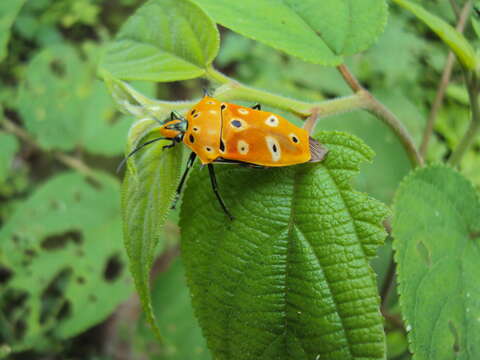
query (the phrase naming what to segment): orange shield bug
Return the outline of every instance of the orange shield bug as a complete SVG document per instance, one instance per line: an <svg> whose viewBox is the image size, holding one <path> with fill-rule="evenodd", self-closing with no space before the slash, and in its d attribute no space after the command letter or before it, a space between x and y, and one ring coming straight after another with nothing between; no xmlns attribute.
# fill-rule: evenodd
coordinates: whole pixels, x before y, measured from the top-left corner
<svg viewBox="0 0 480 360"><path fill-rule="evenodd" d="M212 188L222 208L229 218L233 219L219 193L213 164L238 164L256 168L286 166L310 162L319 162L325 157L327 150L319 143L308 135L307 131L294 125L284 118L273 113L262 111L259 105L249 108L230 103L222 102L206 95L202 100L191 109L184 119L172 112L170 119L162 123L159 130L162 136L147 142L138 147L129 154L126 159L145 146L159 140L171 139L172 143L163 148L171 148L177 143L182 142L193 151L188 158L187 165L176 191L176 195L172 208L174 208L180 196L185 180L197 156L202 164L208 166Z"/></svg>

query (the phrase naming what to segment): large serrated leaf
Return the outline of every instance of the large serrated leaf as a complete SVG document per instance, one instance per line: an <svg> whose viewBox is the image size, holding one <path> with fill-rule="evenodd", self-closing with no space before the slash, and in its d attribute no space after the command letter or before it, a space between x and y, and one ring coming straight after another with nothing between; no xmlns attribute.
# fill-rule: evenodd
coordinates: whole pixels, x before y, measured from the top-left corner
<svg viewBox="0 0 480 360"><path fill-rule="evenodd" d="M371 160L373 152L357 138L340 132L322 132L318 139L330 150L327 159L321 164L305 164L282 168L250 169L227 166L216 166L220 191L235 220L231 222L221 210L211 190L207 172L198 168L191 174L183 202L180 225L182 230L182 252L194 308L209 347L217 359L383 359L385 354L384 337L374 274L368 263L386 236L381 222L388 212L383 204L351 188L350 181L357 172L360 162Z"/></svg>
<svg viewBox="0 0 480 360"><path fill-rule="evenodd" d="M150 271L164 224L174 196L178 179L180 175L183 146L177 146L172 149L163 150L163 146L167 145L171 142L162 140L146 147L135 155L130 162L135 163L128 167L125 177L122 190L122 205L124 232L124 241L130 261L130 270L134 279L147 319L159 339L161 338L152 308L149 279ZM159 133L151 128L153 121L142 120L133 125L129 135L130 149L140 142L155 137L159 137Z"/></svg>
<svg viewBox="0 0 480 360"><path fill-rule="evenodd" d="M17 15L26 1L27 0L10 0L0 2L0 62L6 57L7 53L7 45L9 40L10 34L10 29Z"/></svg>
<svg viewBox="0 0 480 360"><path fill-rule="evenodd" d="M432 14L419 5L406 0L392 0L399 5L410 11L428 26L448 45L458 58L461 63L468 69L475 69L477 64L475 52L473 48L463 35L442 19Z"/></svg>
<svg viewBox="0 0 480 360"><path fill-rule="evenodd" d="M192 0L202 7L219 23L243 35L266 44L307 61L327 65L337 65L343 62L343 56L354 54L365 49L372 44L381 32L386 22L387 14L387 8L385 0L329 0L325 1L309 0L246 0L242 1L228 0L221 1L213 0Z"/></svg>
<svg viewBox="0 0 480 360"><path fill-rule="evenodd" d="M117 78L125 80L173 81L189 79L201 76L217 54L219 47L219 36L217 28L211 19L197 6L186 0L150 0L138 9L123 26L113 42L107 48L101 66L105 70Z"/></svg>
<svg viewBox="0 0 480 360"><path fill-rule="evenodd" d="M89 183L80 175L66 172L51 179L37 189L29 198L19 205L0 232L0 261L2 273L11 275L1 280L0 303L9 305L9 310L0 314L0 333L15 352L31 348L42 349L54 343L78 334L106 318L134 290L125 267L126 259L121 240L120 205L118 199L119 183L110 176L98 173L95 183Z"/></svg>
<svg viewBox="0 0 480 360"><path fill-rule="evenodd" d="M480 353L480 286L478 281L480 274L478 263L480 256L480 204L478 195L469 181L451 168L439 165L421 169L413 173L402 184L395 199L393 229L399 283L398 288L403 315L410 330L409 337L414 358L418 360L423 359L477 359Z"/></svg>

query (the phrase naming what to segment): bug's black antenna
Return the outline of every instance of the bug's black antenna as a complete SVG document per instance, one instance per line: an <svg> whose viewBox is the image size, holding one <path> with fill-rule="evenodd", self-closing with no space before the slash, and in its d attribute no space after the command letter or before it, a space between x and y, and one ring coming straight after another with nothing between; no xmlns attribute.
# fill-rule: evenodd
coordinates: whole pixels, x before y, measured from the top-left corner
<svg viewBox="0 0 480 360"><path fill-rule="evenodd" d="M119 165L116 170L117 173L121 172L120 171L123 167L128 159L138 151L145 147L146 146L151 144L160 140L168 140L168 138L162 137L160 138L156 138L146 142L136 148L132 151L123 159Z"/></svg>

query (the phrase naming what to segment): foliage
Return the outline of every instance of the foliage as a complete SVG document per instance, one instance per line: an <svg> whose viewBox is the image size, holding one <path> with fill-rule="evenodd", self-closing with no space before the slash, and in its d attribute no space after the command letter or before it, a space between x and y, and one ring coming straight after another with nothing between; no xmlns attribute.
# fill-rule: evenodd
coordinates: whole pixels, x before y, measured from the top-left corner
<svg viewBox="0 0 480 360"><path fill-rule="evenodd" d="M395 200L394 241L398 266L400 298L405 319L412 330L409 334L411 349L417 359L469 359L480 352L478 340L480 333L480 324L478 320L480 313L480 290L478 282L479 230L480 204L478 195L472 185L460 174L449 168L436 165L416 171L407 177L402 183Z"/></svg>
<svg viewBox="0 0 480 360"><path fill-rule="evenodd" d="M403 0L386 0L299 1L123 0L12 0L0 5L0 309L0 356L14 359L61 358L69 359L300 358L357 358L368 359L479 358L477 317L479 294L474 282L476 269L479 168L478 54L480 21L470 1L418 2ZM206 172L196 165L188 179L179 217L169 209L185 156L181 143L171 150L161 148L169 142L159 141L139 151L127 163L122 188L115 168L125 153L158 136L158 125L173 111L183 114L195 104L205 85L219 99L250 106L256 102L298 124L311 125L316 113L320 114L314 134L330 151L324 163L266 170L217 166L219 187L236 220L227 220L212 195ZM423 140L429 114L438 107L424 161L452 163L462 174L440 164L417 170L423 159L411 155ZM434 101L449 49L458 56L440 107ZM381 247L390 219L381 224L388 209L374 198L390 205L394 197L393 233ZM465 32L454 29L462 14L466 14ZM398 287L393 281L392 255L397 260ZM123 214L124 246L120 238L120 210ZM375 284L381 296L382 326ZM141 300L133 297L132 276ZM180 246L183 260L174 259ZM347 75L358 78L359 89ZM249 356L267 348L263 356Z"/></svg>
<svg viewBox="0 0 480 360"><path fill-rule="evenodd" d="M384 350L383 330L377 307L378 300L374 278L368 263L385 237L381 221L386 215L385 206L367 196L352 190L348 182L358 169L359 163L372 158L373 152L357 139L342 133L326 132L319 135L318 139L330 149L328 157L324 164L265 170L253 170L237 168L218 171L218 178L224 199L237 219L231 223L227 221L209 189L208 175L198 169L190 178L181 213L182 251L195 310L215 358L224 359L262 358L269 359L308 359L318 357L325 359L383 358ZM240 199L237 189L250 189Z"/></svg>

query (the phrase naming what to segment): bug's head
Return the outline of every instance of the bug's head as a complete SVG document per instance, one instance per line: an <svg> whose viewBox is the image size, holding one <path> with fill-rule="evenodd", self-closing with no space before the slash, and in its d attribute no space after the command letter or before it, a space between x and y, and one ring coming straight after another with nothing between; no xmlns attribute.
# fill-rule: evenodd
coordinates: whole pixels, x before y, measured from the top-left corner
<svg viewBox="0 0 480 360"><path fill-rule="evenodd" d="M188 125L187 120L183 119L173 119L169 121L168 121L161 126L159 130L162 136L167 137L165 138L173 139L177 138L185 133Z"/></svg>

